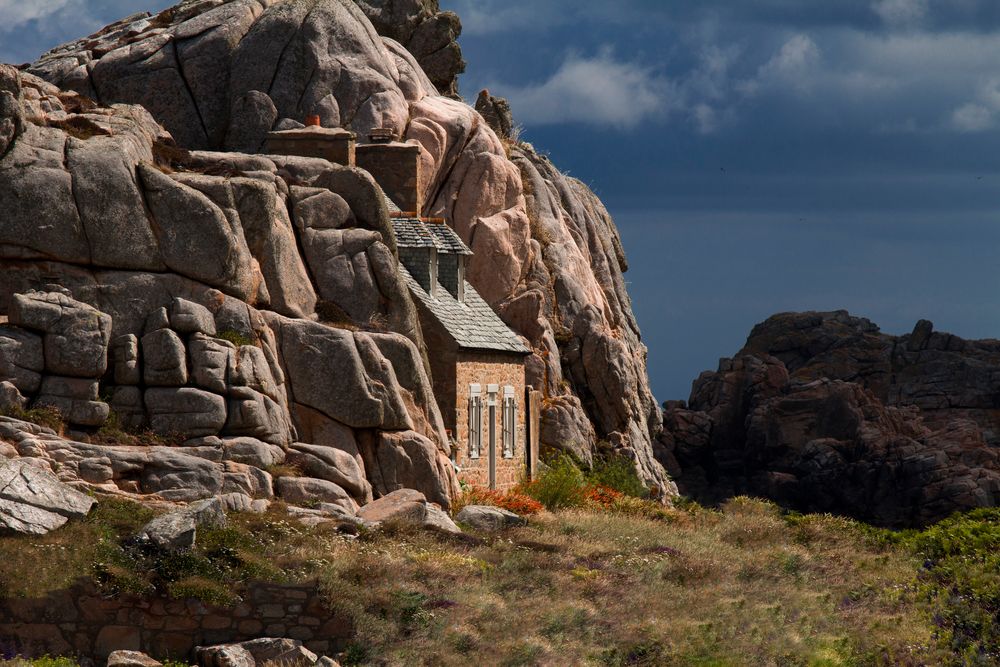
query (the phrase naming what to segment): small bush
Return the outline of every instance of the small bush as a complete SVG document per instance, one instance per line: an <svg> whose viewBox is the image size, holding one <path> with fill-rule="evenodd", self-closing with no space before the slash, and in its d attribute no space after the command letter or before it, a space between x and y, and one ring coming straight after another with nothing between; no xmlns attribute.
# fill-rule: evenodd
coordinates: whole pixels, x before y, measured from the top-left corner
<svg viewBox="0 0 1000 667"><path fill-rule="evenodd" d="M1000 545L1000 508L984 508L950 517L922 531L910 531L897 535L896 540L912 549L923 561L923 570L920 576L922 593L931 602L942 645L967 659L964 664L1000 664Z"/></svg>
<svg viewBox="0 0 1000 667"><path fill-rule="evenodd" d="M682 511L675 509L669 508L655 501L637 498L631 496L621 495L606 507L611 512L621 515L658 521L664 521L673 523L684 522L687 515Z"/></svg>
<svg viewBox="0 0 1000 667"><path fill-rule="evenodd" d="M606 486L598 484L588 484L584 490L587 501L603 509L608 509L614 506L616 502L625 495L616 490Z"/></svg>
<svg viewBox="0 0 1000 667"><path fill-rule="evenodd" d="M229 342L238 347L254 345L254 340L246 335L233 329L226 329L217 333L216 337Z"/></svg>
<svg viewBox="0 0 1000 667"><path fill-rule="evenodd" d="M280 477L303 477L303 471L295 464L286 463L269 466L265 469L272 477L276 479Z"/></svg>
<svg viewBox="0 0 1000 667"><path fill-rule="evenodd" d="M321 299L316 303L315 310L320 322L341 328L357 329L357 325L349 314L340 306L335 302Z"/></svg>
<svg viewBox="0 0 1000 667"><path fill-rule="evenodd" d="M170 595L177 599L196 599L217 606L229 606L240 601L239 596L235 594L227 584L209 579L204 577L192 576L167 584L166 588Z"/></svg>
<svg viewBox="0 0 1000 667"><path fill-rule="evenodd" d="M90 437L90 441L98 444L107 445L144 446L148 447L157 446L177 446L184 440L183 436L166 437L155 433L150 430L134 430L124 427L117 412L112 410L104 424Z"/></svg>
<svg viewBox="0 0 1000 667"><path fill-rule="evenodd" d="M543 464L541 473L536 480L521 486L519 490L543 504L547 509L552 510L581 506L586 502L585 479L583 472L579 469L571 457L566 454L559 454Z"/></svg>
<svg viewBox="0 0 1000 667"><path fill-rule="evenodd" d="M650 490L642 483L632 462L624 456L615 456L604 460L595 461L593 468L587 475L587 481L596 486L608 488L622 494L637 498L647 498Z"/></svg>

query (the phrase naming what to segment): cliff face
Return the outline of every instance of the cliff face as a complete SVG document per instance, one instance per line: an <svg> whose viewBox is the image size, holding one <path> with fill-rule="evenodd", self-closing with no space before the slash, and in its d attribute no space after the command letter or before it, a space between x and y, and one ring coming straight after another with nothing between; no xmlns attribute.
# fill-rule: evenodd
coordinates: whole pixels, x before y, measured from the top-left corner
<svg viewBox="0 0 1000 667"><path fill-rule="evenodd" d="M694 382L690 402L666 404L665 430L657 449L659 457L673 470L683 491L710 503L741 492L762 495L799 510L843 512L876 523L901 526L925 524L960 510L996 505L1000 500L1000 459L996 449L1000 436L996 396L1000 380L1000 341L967 341L949 334L934 332L930 322L920 321L911 334L897 337L882 334L872 322L840 311L831 313L793 313L777 315L756 326L735 358L722 360L717 372L705 372Z"/></svg>
<svg viewBox="0 0 1000 667"><path fill-rule="evenodd" d="M476 110L438 91L453 93L462 58L454 39L461 28L453 14L439 12L435 2L353 2L349 0L189 0L156 16L136 15L46 54L19 77L8 72L8 80L25 82L15 102L4 96L6 154L0 166L0 204L17 203L17 214L0 226L3 259L11 270L0 294L0 307L7 307L13 295L54 283L113 317L114 335L144 336L148 314L179 296L208 307L214 316L236 309L259 313L248 319L273 332L277 347L285 318L296 328L319 316L363 327L381 323L397 334L395 346L413 345L405 357L426 355L412 302L397 273L386 210L368 173L316 160L258 156L267 132L317 114L325 126L343 126L365 136L372 128L387 127L420 146L427 215L445 218L475 253L467 278L513 329L529 341L528 382L545 391L542 442L589 460L600 442L634 460L643 479L668 495L674 489L651 452L661 421L648 387L644 351L621 277L626 264L615 227L596 195L529 148L497 134ZM425 400L406 423L363 425L386 433L413 425L443 459L448 449L423 380L410 378L410 392ZM440 489L452 488L455 479L440 462Z"/></svg>

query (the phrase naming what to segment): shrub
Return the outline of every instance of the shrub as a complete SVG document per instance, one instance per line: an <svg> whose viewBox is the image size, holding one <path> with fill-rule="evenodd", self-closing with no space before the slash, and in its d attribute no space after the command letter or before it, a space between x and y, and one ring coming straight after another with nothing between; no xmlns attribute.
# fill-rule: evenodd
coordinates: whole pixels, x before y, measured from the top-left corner
<svg viewBox="0 0 1000 667"><path fill-rule="evenodd" d="M965 656L967 664L995 664L1000 661L1000 552L1000 508L983 508L948 518L920 532L910 531L897 535L897 541L907 545L924 560L920 577L922 592L931 603L941 643L956 655Z"/></svg>
<svg viewBox="0 0 1000 667"><path fill-rule="evenodd" d="M595 461L593 468L587 475L587 481L594 485L611 489L621 494L639 498L648 498L649 490L639 478L634 465L629 459L623 456L614 456L603 460Z"/></svg>
<svg viewBox="0 0 1000 667"><path fill-rule="evenodd" d="M566 454L558 454L542 465L542 471L537 479L520 487L520 491L538 501L550 510L581 506L586 502L585 481L584 474L577 466L571 457Z"/></svg>
<svg viewBox="0 0 1000 667"><path fill-rule="evenodd" d="M354 330L358 328L352 317L340 306L336 303L332 301L320 299L315 306L315 310L320 322L331 325L338 328L344 328Z"/></svg>
<svg viewBox="0 0 1000 667"><path fill-rule="evenodd" d="M102 426L90 437L90 441L97 444L110 445L143 446L149 447L156 446L178 446L185 438L180 435L164 436L157 434L150 430L136 430L123 426L119 415L116 411L111 410L108 418Z"/></svg>
<svg viewBox="0 0 1000 667"><path fill-rule="evenodd" d="M217 333L216 337L229 342L238 347L254 345L254 340L246 335L233 329L227 329Z"/></svg>
<svg viewBox="0 0 1000 667"><path fill-rule="evenodd" d="M622 493L608 486L600 484L590 484L585 487L585 495L588 502L595 504L602 508L607 509L612 508L625 494Z"/></svg>

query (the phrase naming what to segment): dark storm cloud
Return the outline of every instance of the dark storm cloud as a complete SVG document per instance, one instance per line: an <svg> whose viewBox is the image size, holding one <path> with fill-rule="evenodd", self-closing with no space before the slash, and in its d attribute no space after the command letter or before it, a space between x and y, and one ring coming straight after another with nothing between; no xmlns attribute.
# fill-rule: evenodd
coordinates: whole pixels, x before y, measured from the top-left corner
<svg viewBox="0 0 1000 667"><path fill-rule="evenodd" d="M462 90L471 97L482 85L509 96L525 137L601 195L618 222L630 260L629 287L650 354L650 376L659 398L685 398L693 378L739 348L752 325L777 311L846 308L901 334L923 316L964 337L1000 336L1000 291L995 269L1000 240L1000 3L977 0L759 0L518 2L486 0L444 0L470 19L463 43L470 65Z"/></svg>
<svg viewBox="0 0 1000 667"><path fill-rule="evenodd" d="M609 2L605 0L550 0L533 3L509 2L505 0L445 0L444 4L457 11L473 34L505 31L510 29L545 31L559 24L582 22L619 23L639 27L652 21L679 25L714 20L734 24L788 28L825 28L840 27L863 30L880 30L885 28L917 25L930 30L992 31L1000 26L1000 5L992 0L663 0L631 0L627 2Z"/></svg>

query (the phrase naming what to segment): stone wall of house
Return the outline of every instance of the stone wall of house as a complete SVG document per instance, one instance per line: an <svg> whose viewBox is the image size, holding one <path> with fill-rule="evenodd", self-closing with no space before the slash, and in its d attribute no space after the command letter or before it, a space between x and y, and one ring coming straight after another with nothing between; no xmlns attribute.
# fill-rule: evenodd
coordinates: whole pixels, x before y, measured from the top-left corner
<svg viewBox="0 0 1000 667"><path fill-rule="evenodd" d="M0 656L74 655L103 662L111 651L121 649L140 650L158 658L188 659L195 646L244 641L264 636L297 638L317 654L330 654L342 649L351 634L350 623L331 612L324 603L315 584L287 585L254 582L241 595L243 601L232 607L212 606L196 600L128 595L105 596L91 582L82 582L72 587L35 599L6 598L0 601Z"/></svg>
<svg viewBox="0 0 1000 667"><path fill-rule="evenodd" d="M510 489L519 483L526 469L525 446L525 374L523 360L521 356L493 353L459 352L456 368L456 435L455 460L460 470L459 479L467 484L489 489L489 410L486 391L489 384L499 385L494 426L496 434L496 488L502 490ZM469 458L469 384L481 384L483 393L482 422L481 428L482 442L480 457L476 459ZM515 398L517 402L516 439L513 458L503 458L502 427L502 408L503 388L508 385L513 386Z"/></svg>

